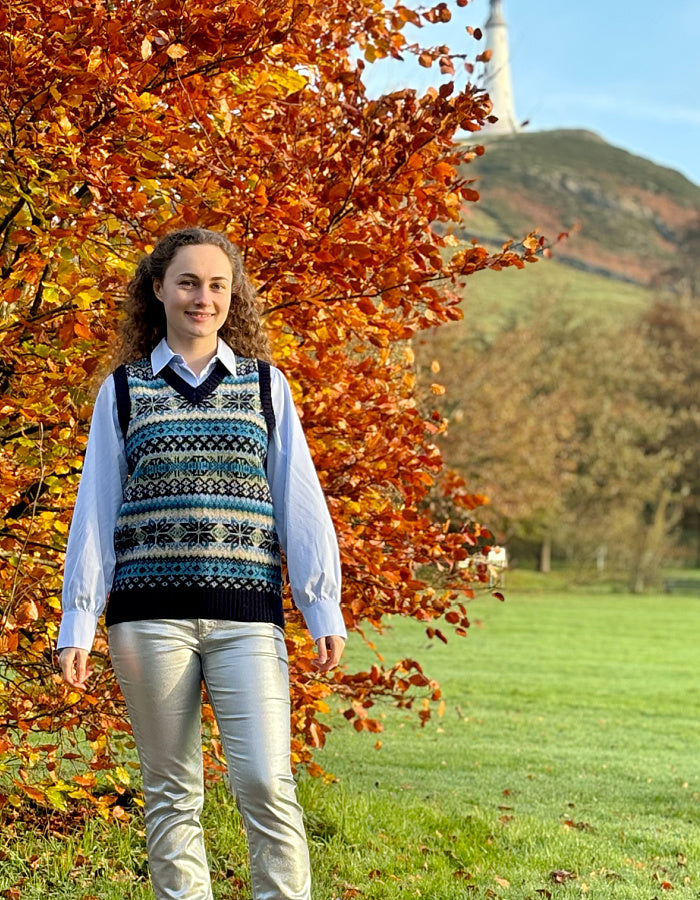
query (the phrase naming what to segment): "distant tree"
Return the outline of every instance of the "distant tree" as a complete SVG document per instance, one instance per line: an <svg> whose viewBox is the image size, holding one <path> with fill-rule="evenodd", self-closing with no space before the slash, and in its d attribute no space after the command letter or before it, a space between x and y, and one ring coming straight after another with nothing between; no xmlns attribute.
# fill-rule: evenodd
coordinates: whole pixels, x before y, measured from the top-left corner
<svg viewBox="0 0 700 900"><path fill-rule="evenodd" d="M613 559L630 573L630 579L638 590L655 573L657 551L669 537L665 526L657 542L652 540L653 522L645 521L679 468L679 461L669 444L669 411L658 405L647 389L658 376L660 361L636 326L615 326L545 302L530 315L521 316L490 339L476 336L456 347L454 341L464 330L451 325L437 332L426 342L425 361L431 354L445 362L447 432L441 441L446 459L474 488L490 497L490 504L479 515L502 540L517 537L540 543L540 569L547 572L552 541L573 560Z"/></svg>
<svg viewBox="0 0 700 900"><path fill-rule="evenodd" d="M640 331L646 343L648 356L657 360L656 368L644 386L644 395L655 408L663 411L668 423L668 429L664 439L666 452L672 455L675 464L665 480L657 504L647 512L652 521L669 519L669 525L682 523L686 530L693 530L700 538L700 458L698 454L700 443L700 403L698 399L698 386L700 382L700 304L697 299L680 298L674 299L663 298L656 301L642 317ZM700 565L700 546L698 546L698 561Z"/></svg>
<svg viewBox="0 0 700 900"><path fill-rule="evenodd" d="M572 473L566 492L565 540L574 554L583 552L589 561L598 553L598 565L606 557L619 570L627 571L630 589L639 592L653 584L666 554L673 524L669 508L661 526L658 518L649 520L649 511L658 508L666 486L678 470L679 461L670 441L670 418L667 410L659 406L648 395L646 386L658 376L659 360L639 333L635 323L626 323L621 326L590 323L580 326L575 344L569 346L569 385L577 385L581 396L574 429L567 447Z"/></svg>
<svg viewBox="0 0 700 900"><path fill-rule="evenodd" d="M481 514L489 520L491 529L504 540L518 534L547 546L552 528L562 513L562 479L565 475L560 463L560 435L570 414L560 404L561 396L552 368L539 364L545 349L543 336L536 322L520 322L512 324L494 337L477 336L457 345L455 339L464 333L462 329L447 327L429 336L421 355L425 366L441 365L440 378L446 389L443 407L448 423L446 433L439 440L447 461L479 493L488 497L488 507Z"/></svg>

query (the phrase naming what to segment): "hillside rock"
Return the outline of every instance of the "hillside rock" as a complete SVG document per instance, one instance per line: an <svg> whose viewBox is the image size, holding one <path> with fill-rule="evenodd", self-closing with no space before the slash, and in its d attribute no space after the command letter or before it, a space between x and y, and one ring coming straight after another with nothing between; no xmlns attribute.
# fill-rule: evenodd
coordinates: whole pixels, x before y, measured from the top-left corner
<svg viewBox="0 0 700 900"><path fill-rule="evenodd" d="M700 217L700 188L679 173L612 146L597 135L581 130L557 130L495 137L483 141L487 152L464 168L462 175L474 179L481 198L478 204L465 204L462 224L452 229L457 238L499 242L520 237L535 229L552 241L563 231L571 234L566 243L557 245L555 252L560 261L619 279L650 285L673 261L685 230Z"/></svg>

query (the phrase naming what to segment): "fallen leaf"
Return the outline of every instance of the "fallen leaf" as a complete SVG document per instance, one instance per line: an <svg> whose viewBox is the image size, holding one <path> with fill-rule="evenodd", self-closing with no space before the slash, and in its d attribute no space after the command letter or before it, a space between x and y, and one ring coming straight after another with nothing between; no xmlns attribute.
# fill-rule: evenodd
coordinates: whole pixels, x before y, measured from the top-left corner
<svg viewBox="0 0 700 900"><path fill-rule="evenodd" d="M550 873L550 877L554 883L561 884L565 883L567 881L576 879L577 877L576 873L563 869L558 870L554 870Z"/></svg>

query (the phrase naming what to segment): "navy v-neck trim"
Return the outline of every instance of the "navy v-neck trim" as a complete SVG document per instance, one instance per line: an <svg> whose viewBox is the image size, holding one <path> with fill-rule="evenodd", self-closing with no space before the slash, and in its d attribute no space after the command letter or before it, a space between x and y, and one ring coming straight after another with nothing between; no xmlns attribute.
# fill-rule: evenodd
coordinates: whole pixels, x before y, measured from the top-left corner
<svg viewBox="0 0 700 900"><path fill-rule="evenodd" d="M205 381L196 387L190 385L167 364L159 374L173 389L194 405L200 405L209 395L213 393L221 382L229 373L225 365L217 359L215 366Z"/></svg>

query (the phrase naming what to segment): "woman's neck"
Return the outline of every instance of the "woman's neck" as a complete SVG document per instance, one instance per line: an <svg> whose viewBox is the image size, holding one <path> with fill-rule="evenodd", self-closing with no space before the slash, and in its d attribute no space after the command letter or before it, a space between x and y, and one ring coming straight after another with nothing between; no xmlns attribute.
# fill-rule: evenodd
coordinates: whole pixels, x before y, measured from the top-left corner
<svg viewBox="0 0 700 900"><path fill-rule="evenodd" d="M198 376L214 356L216 355L218 347L218 338L214 340L213 347L210 341L203 345L198 343L185 345L176 340L172 342L170 338L166 337L168 345L173 352L178 354L182 357L189 368Z"/></svg>

